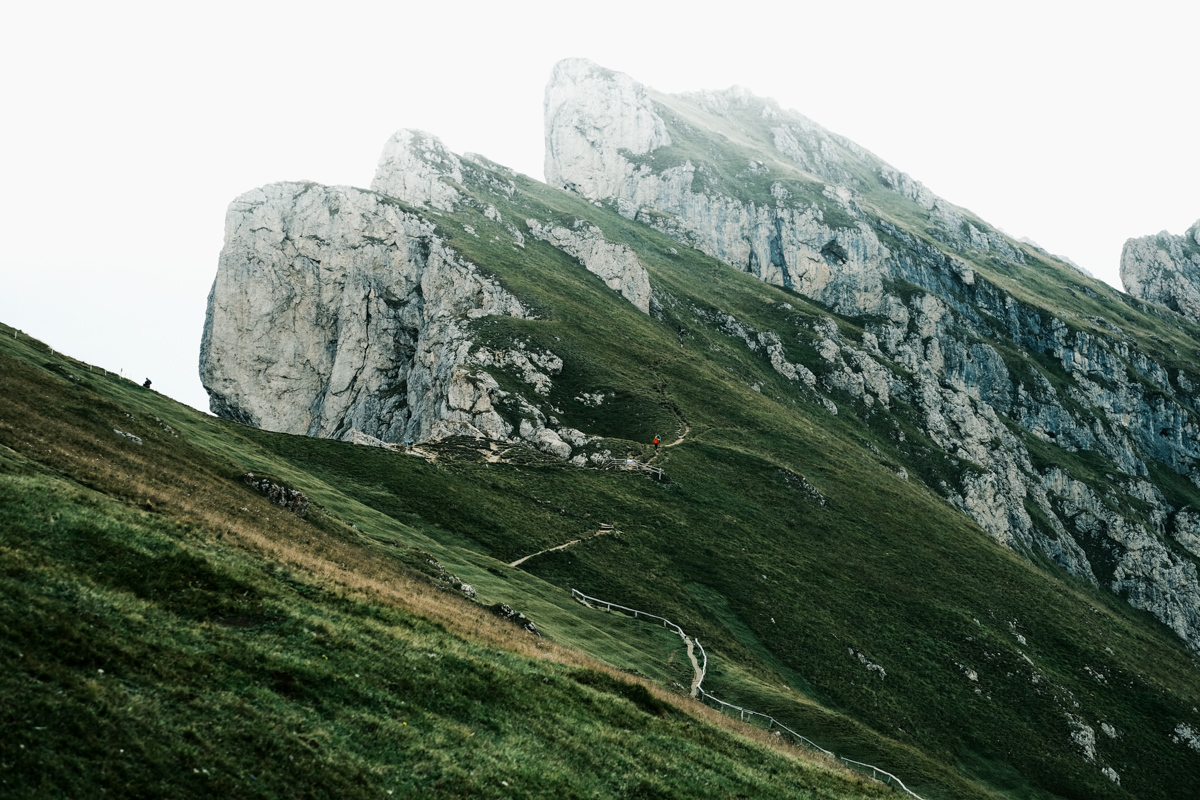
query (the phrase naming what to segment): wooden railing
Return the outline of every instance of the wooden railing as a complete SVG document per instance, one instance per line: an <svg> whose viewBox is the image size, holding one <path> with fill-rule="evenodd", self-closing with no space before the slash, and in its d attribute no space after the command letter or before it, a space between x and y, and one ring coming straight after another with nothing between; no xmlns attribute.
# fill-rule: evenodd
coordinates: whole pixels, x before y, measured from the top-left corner
<svg viewBox="0 0 1200 800"><path fill-rule="evenodd" d="M702 701L713 704L723 713L727 710L736 711L742 721L749 722L760 720L766 723L767 730L777 730L792 737L793 741L818 751L837 761L864 773L869 772L873 778L897 786L909 796L922 800L918 795L906 787L900 779L893 774L876 766L838 756L783 724L770 715L744 708L722 700L703 689L702 684L707 668L707 656L699 641L687 635L680 626L664 617L589 596L575 589L571 589L572 596L583 603L605 608L610 612L614 609L631 614L634 618L660 621L663 627L673 630L686 641L690 638L699 649L702 659L697 667L693 695Z"/></svg>

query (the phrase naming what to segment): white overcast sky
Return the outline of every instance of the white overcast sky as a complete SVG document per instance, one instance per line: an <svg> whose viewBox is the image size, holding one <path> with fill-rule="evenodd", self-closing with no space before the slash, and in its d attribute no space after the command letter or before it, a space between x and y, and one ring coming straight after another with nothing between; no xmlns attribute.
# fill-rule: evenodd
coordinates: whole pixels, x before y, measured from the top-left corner
<svg viewBox="0 0 1200 800"><path fill-rule="evenodd" d="M371 2L41 2L5 3L0 24L0 318L65 353L124 374L198 408L208 409L196 370L206 297L215 274L226 206L240 193L273 181L307 179L329 184L369 185L381 147L394 130L411 126L436 134L455 152L476 152L540 179L543 161L542 94L552 67L561 57L586 57L667 93L741 85L854 140L953 203L968 208L1015 237L1027 236L1119 288L1119 256L1124 239L1167 230L1178 235L1200 216L1197 69L1200 4L1189 2L887 2L744 0L737 2Z"/></svg>

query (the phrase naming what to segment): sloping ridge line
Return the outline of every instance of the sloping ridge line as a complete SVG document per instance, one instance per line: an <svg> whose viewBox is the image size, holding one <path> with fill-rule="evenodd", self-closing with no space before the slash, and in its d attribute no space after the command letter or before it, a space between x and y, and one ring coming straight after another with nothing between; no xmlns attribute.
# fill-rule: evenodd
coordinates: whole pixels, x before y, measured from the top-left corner
<svg viewBox="0 0 1200 800"><path fill-rule="evenodd" d="M722 709L727 708L738 711L742 721L746 721L748 717L759 717L768 722L768 731L776 727L792 736L795 740L821 752L842 763L870 771L877 781L881 775L892 781L911 797L923 800L920 796L908 789L898 777L876 766L838 756L784 725L771 716L735 705L721 700L700 687L707 669L707 656L699 641L687 635L680 626L663 617L589 596L573 588L571 588L572 597L587 607L602 606L610 612L614 609L631 613L635 619L647 619L660 620L664 627L672 629L683 638L694 672L690 696L718 704ZM692 642L700 650L701 660L695 659Z"/></svg>

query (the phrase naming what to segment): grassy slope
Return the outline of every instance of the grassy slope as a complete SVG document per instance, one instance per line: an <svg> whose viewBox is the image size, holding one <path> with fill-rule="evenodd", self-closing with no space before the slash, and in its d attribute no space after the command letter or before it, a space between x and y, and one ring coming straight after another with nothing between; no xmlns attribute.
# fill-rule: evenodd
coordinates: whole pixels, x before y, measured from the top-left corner
<svg viewBox="0 0 1200 800"><path fill-rule="evenodd" d="M388 796L869 797L882 793L878 785L731 733L707 709L622 678L587 657L496 620L484 608L430 587L428 580L406 564L422 532L367 508L269 451L295 440L212 420L112 375L104 376L3 328L0 333L0 626L1 792L7 797L155 796L324 797ZM662 655L676 643L623 620L579 611L560 595L539 605L537 580L494 578L493 597L518 596L555 625L548 605L558 604L561 628L606 650L615 633ZM269 504L237 480L247 465L287 473L324 502L305 522ZM375 531L368 541L337 516L343 513ZM336 459L356 461L345 444L323 442ZM141 446L112 432L114 426L141 437Z"/></svg>
<svg viewBox="0 0 1200 800"><path fill-rule="evenodd" d="M789 385L761 358L694 312L717 307L762 330L803 332L823 309L692 253L671 254L675 243L606 211L523 180L514 198L486 197L509 220L586 217L637 249L665 303L661 322L642 315L554 249L534 241L513 249L503 228L468 207L438 223L454 245L543 313L538 321L479 320L478 335L551 349L567 363L546 403L567 424L605 436L613 453L649 457L648 438L688 430L685 442L658 456L668 480L573 468L531 455L513 464L489 464L448 443L437 463L339 443L266 433L204 418L124 381L96 374L5 334L0 412L5 566L4 645L25 668L5 677L9 727L23 736L1 746L13 780L32 793L44 776L65 797L96 786L163 794L221 790L315 794L441 789L446 794L516 793L621 796L801 796L797 787L813 785L833 796L868 791L702 725L703 709L660 707L670 697L617 681L562 647L572 647L666 688L687 681L677 637L573 605L568 587L669 616L700 637L713 660L706 689L779 717L832 750L891 769L925 797L1171 797L1188 790L1195 756L1168 738L1178 721L1200 727L1194 662L1162 627L1109 596L1061 579L1006 552L894 468L936 477L971 467L932 454L898 406L896 421L856 418L850 397L836 418ZM548 637L537 641L425 586L430 556L479 589L481 603L506 602L531 616ZM306 524L270 507L235 480L248 468L303 488L318 506ZM1096 749L1123 777L1118 789L1070 745L1069 712L1121 731ZM622 531L509 568L504 563L591 532L603 521ZM125 762L79 731L103 730L147 757ZM613 397L597 408L575 399L598 389ZM825 506L796 488L800 477L825 495ZM115 426L144 437L141 448L111 433ZM784 336L790 361L813 356ZM886 679L865 669L859 654L887 671Z"/></svg>
<svg viewBox="0 0 1200 800"><path fill-rule="evenodd" d="M1106 594L1043 571L1004 551L917 486L897 480L890 467L898 462L920 475L971 468L922 445L912 427L902 450L888 424L843 414L833 419L784 384L764 360L689 313L688 307L715 305L762 329L794 330L823 311L689 252L686 258L669 256L671 241L604 211L529 184L524 199L500 210L507 215L595 219L611 238L632 244L652 271L656 287L677 300L660 324L622 311L620 299L595 285L567 287L567 272L552 273L562 284L546 290L547 273L535 268L552 254L487 252L463 235L454 243L524 296L544 297L552 318L523 325L568 361L565 399L578 387L607 385L604 372L571 378L572 347L591 355L590 364L618 364L624 389L623 428L601 432L638 441L681 420L692 429L686 443L659 459L674 482L642 488L622 502L608 490L579 488L586 477L536 485L529 477L505 489L508 502L532 508L536 502L576 511L567 527L604 508L621 509L626 539L544 556L524 568L555 583L664 610L736 660L752 663L777 687L781 675L835 708L846 710L898 741L911 741L978 778L1017 790L1025 781L1067 796L1124 795L1071 748L1068 715L1081 715L1095 729L1102 721L1134 733L1098 744L1102 764L1117 769L1124 788L1149 797L1187 782L1193 756L1168 742L1170 728L1191 713L1197 690L1192 659L1165 629ZM782 472L802 475L830 499L828 507L813 508L781 479ZM850 648L889 668L889 679L872 686ZM521 537L555 538L524 519ZM747 688L715 682L709 688L736 697ZM673 341L679 322L690 331L685 349ZM466 520L445 523L483 539ZM759 692L756 701L788 704ZM991 677L971 682L968 669ZM564 422L591 429L568 413ZM498 538L496 553L514 553ZM723 610L705 608L715 596ZM1088 669L1107 675L1103 684Z"/></svg>

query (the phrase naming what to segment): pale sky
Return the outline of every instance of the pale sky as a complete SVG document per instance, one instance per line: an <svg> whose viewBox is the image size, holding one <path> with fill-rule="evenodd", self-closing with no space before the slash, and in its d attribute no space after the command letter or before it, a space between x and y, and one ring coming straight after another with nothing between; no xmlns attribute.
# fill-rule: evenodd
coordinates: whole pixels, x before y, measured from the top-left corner
<svg viewBox="0 0 1200 800"><path fill-rule="evenodd" d="M1200 216L1196 48L1200 4L1144 0L1117 8L1092 2L946 2L626 2L252 2L9 2L0 13L0 318L71 356L123 373L183 402L208 410L196 370L205 305L222 243L224 211L235 196L269 182L307 179L329 184L369 185L380 150L395 129L412 127L436 134L455 152L476 152L540 179L543 160L542 94L552 67L562 57L586 57L666 93L741 85L854 140L945 198L1017 237L1029 237L1119 288L1119 255L1125 239L1166 230L1179 235Z"/></svg>

